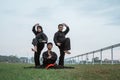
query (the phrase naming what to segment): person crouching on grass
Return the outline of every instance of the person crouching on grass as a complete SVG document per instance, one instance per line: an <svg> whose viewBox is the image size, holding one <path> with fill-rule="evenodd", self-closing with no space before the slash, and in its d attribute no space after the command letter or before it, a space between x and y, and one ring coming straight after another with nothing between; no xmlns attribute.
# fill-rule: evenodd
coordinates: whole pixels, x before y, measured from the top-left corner
<svg viewBox="0 0 120 80"><path fill-rule="evenodd" d="M42 56L43 60L43 67L47 68L48 69L49 67L53 67L57 64L55 63L57 59L57 54L56 53L52 51L53 44L50 42L48 43L47 44L47 48L48 50L44 52Z"/></svg>

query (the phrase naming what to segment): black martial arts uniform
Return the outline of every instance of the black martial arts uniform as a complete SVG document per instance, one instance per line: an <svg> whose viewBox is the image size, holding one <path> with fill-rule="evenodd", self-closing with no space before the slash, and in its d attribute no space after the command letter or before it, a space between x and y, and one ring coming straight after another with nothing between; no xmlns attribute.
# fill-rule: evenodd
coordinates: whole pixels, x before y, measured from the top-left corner
<svg viewBox="0 0 120 80"><path fill-rule="evenodd" d="M45 67L50 64L54 64L56 62L57 58L57 54L54 52L50 51L51 58L48 59L49 53L48 55L48 51L45 51L42 56L43 58L43 66Z"/></svg>
<svg viewBox="0 0 120 80"><path fill-rule="evenodd" d="M64 51L66 50L70 50L71 48L70 43L70 39L69 38L65 38L65 36L69 31L69 27L66 26L66 30L62 32L63 31L57 31L54 36L54 42L56 45L56 47L57 45L60 51L59 64L59 65L64 66L64 58L65 54ZM58 46L57 43L61 43L61 46Z"/></svg>
<svg viewBox="0 0 120 80"><path fill-rule="evenodd" d="M36 25L35 27L34 25L32 30L36 37L34 38L32 44L35 46L37 46L37 52L34 53L34 60L36 68L38 66L40 66L40 60L39 60L41 52L44 47L45 43L41 41L44 40L45 40L47 44L48 39L47 36L42 32L44 31L38 32L35 30Z"/></svg>

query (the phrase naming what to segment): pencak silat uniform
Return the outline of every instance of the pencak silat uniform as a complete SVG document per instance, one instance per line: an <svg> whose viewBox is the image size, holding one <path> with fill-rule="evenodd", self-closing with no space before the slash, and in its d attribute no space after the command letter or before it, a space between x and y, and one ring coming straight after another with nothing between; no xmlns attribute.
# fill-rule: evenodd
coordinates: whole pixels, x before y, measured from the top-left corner
<svg viewBox="0 0 120 80"><path fill-rule="evenodd" d="M58 47L60 51L59 64L59 65L64 66L64 55L65 55L64 51L66 50L70 50L71 48L70 43L70 39L69 38L65 38L66 35L69 31L69 27L66 26L66 30L62 32L63 31L57 31L54 36L54 42L56 45L57 47L57 43L61 43L61 46L58 46Z"/></svg>
<svg viewBox="0 0 120 80"><path fill-rule="evenodd" d="M38 43L42 43L43 40L47 41L46 42L46 44L48 40L46 35L42 32L40 32L40 34L39 32L33 40L32 43L34 46L37 46Z"/></svg>
<svg viewBox="0 0 120 80"><path fill-rule="evenodd" d="M49 54L48 56L48 51L45 51L42 56L43 60L43 66L45 67L50 64L54 64L56 62L57 58L57 54L54 52L50 51L50 53L52 57L49 59L48 58Z"/></svg>
<svg viewBox="0 0 120 80"><path fill-rule="evenodd" d="M35 29L36 26L33 26L32 30L36 37L34 38L32 43L35 47L36 44L37 48L37 52L35 52L34 56L35 66L39 66L40 65L40 61L39 60L41 52L44 47L45 43L44 43L40 41L45 40L47 43L48 39L47 36L42 32L44 31L40 32L37 32ZM42 30L42 27L41 28Z"/></svg>

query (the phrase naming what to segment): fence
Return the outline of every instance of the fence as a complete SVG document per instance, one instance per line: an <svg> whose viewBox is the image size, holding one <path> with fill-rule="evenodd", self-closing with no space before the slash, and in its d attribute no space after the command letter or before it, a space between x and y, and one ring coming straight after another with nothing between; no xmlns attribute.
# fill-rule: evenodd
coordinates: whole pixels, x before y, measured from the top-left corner
<svg viewBox="0 0 120 80"><path fill-rule="evenodd" d="M113 45L103 48L93 51L83 54L68 58L65 59L65 64L120 64L120 61L118 60L114 60L113 55L114 57L114 49L118 47L120 47L120 43ZM110 50L110 54L109 52L111 58L109 59L111 60L105 59L103 62L103 52L107 50ZM91 61L89 61L89 55L93 55L91 57ZM95 57L95 54L99 55L97 54L101 55L99 57ZM83 60L83 57L85 57L85 60Z"/></svg>

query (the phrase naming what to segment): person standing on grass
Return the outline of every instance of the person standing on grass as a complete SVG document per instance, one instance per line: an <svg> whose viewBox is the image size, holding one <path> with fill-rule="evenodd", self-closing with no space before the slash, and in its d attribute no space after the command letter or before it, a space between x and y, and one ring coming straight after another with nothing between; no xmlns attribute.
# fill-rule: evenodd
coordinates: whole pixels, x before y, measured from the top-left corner
<svg viewBox="0 0 120 80"><path fill-rule="evenodd" d="M69 30L69 26L64 23L58 25L58 30L54 35L54 42L56 45L56 47L57 45L60 51L59 64L60 66L64 66L64 59L65 53L70 54L69 50L71 49L70 43L70 39L65 37L67 33L68 33L70 29ZM63 27L66 27L66 30L64 31L63 32Z"/></svg>
<svg viewBox="0 0 120 80"><path fill-rule="evenodd" d="M32 51L34 51L34 57L35 67L39 67L40 65L40 60L39 60L41 52L43 49L46 42L47 44L48 39L45 33L43 33L42 25L41 27L38 23L34 25L32 29L33 33L35 34L35 38L33 39L32 43L34 46L34 48L32 48ZM37 31L36 29L37 27Z"/></svg>
<svg viewBox="0 0 120 80"><path fill-rule="evenodd" d="M43 60L43 67L47 67L48 65L48 68L50 64L50 66L54 66L57 59L57 54L56 53L52 51L53 44L50 42L48 43L47 44L47 48L48 50L44 52L42 56Z"/></svg>

